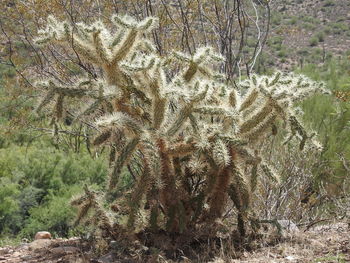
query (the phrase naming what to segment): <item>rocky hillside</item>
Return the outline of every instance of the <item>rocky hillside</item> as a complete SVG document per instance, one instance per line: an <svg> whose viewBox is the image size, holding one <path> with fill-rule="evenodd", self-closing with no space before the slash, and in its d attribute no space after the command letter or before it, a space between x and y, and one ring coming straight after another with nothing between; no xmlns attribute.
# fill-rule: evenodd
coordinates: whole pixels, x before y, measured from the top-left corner
<svg viewBox="0 0 350 263"><path fill-rule="evenodd" d="M285 0L281 1L271 1L272 12L270 36L262 59L266 65L280 65L286 69L291 69L296 66L301 66L306 63L321 63L331 56L349 55L350 47L350 1L338 0Z"/></svg>

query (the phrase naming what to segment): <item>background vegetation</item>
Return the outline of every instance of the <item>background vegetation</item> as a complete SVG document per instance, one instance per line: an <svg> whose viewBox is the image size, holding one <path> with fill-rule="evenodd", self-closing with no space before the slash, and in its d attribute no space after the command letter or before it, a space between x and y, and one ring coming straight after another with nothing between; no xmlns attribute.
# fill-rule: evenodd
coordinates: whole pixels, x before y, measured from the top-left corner
<svg viewBox="0 0 350 263"><path fill-rule="evenodd" d="M33 7L24 7L20 4L14 5L15 1L4 1L0 4L9 11L9 17L0 17L3 33L1 38L2 42L0 72L0 239L5 241L9 237L32 238L36 231L47 230L58 236L66 237L74 233L72 223L76 212L67 204L71 198L81 192L84 184L91 185L96 189L104 187L108 164L104 162L106 152L102 150L98 152L91 150L83 139L66 140L58 146L48 129L49 125L42 117L32 114L35 98L41 94L34 93L24 79L15 77L30 65L38 63L28 42L15 40L9 44L8 36L17 34L22 28L20 24L13 30L5 23L23 14L34 15L29 12ZM277 1L271 4L271 29L265 47L254 65L254 71L258 73L271 73L276 69L292 70L306 75L317 81L325 81L328 88L334 92L332 96L318 95L299 105L305 112L303 117L309 127L318 132L318 139L324 147L322 153L316 156L310 153L295 159L305 172L301 176L309 175L294 195L295 207L308 197L305 202L311 206L322 204L332 205L326 201L345 194L341 190L349 191L348 187L350 151L350 113L349 109L350 89L350 50L343 42L350 36L349 19L341 10L348 10L349 2L335 1L316 1L312 8L317 11L311 15L306 11L311 1ZM188 32L184 36L178 35L174 38L182 39L182 49L189 50L194 49L196 43L192 42L191 34L196 36L180 17L173 18L180 26L178 32ZM242 55L248 64L256 45L256 30L248 31ZM47 10L60 13L65 5L43 5L43 1L36 1L35 9L42 11L34 14L40 19ZM108 12L124 10L122 6L103 6L102 10L87 8L85 12L88 18L95 13L102 12L107 16ZM157 36L162 39L160 49L165 52L175 42L163 40L169 31L165 30ZM80 70L76 65L72 66L69 60L65 63L71 75ZM123 187L128 187L131 175L125 170ZM294 215L290 217L297 222L308 222L309 218L302 218ZM291 171L283 174L284 183L295 174ZM17 57L9 57L11 47L17 51ZM167 17L164 21L164 28L172 23L171 18ZM157 13L166 17L167 10L159 8ZM287 217L289 207L279 216ZM34 22L25 29L35 28ZM331 17L337 20L328 20L324 17ZM24 17L22 21L28 21L28 17ZM28 36L23 34L21 40ZM333 12L339 12L335 17ZM243 76L249 72L242 72ZM151 13L149 5L147 10ZM191 5L185 7L190 9Z"/></svg>

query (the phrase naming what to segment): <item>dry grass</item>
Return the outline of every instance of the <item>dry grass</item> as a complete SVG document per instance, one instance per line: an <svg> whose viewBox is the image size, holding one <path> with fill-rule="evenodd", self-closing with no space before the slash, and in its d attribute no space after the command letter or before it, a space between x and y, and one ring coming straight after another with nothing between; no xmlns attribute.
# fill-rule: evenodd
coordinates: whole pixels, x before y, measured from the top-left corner
<svg viewBox="0 0 350 263"><path fill-rule="evenodd" d="M305 232L302 230L292 234L288 234L281 242L271 246L267 245L250 252L245 251L241 255L239 259L231 259L227 256L212 262L240 262L259 262L263 263L270 262L296 262L300 263L305 262L350 262L350 225L343 223L336 223L328 225L319 226L312 228Z"/></svg>

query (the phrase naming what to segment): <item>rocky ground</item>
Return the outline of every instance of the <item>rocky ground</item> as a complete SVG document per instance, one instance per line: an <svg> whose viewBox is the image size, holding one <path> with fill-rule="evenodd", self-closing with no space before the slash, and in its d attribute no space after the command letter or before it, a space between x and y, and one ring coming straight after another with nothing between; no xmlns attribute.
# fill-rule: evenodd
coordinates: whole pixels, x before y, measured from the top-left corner
<svg viewBox="0 0 350 263"><path fill-rule="evenodd" d="M232 259L238 256L230 255L224 251L222 255L212 261L216 263L227 262L301 262L350 262L350 225L343 223L337 223L337 224L318 226L306 231L300 230L297 232L287 234L283 242L273 245L267 245L254 251L239 253L239 259ZM13 263L26 262L30 263L39 262L74 262L78 263L93 262L98 263L117 262L119 261L111 261L109 255L95 259L85 251L87 250L83 243L77 238L67 240L59 239L39 239L29 243L25 243L15 247L5 247L0 249L0 263ZM159 258L157 261L154 257L154 262L172 262ZM133 260L122 262L138 262ZM181 262L191 262L188 259Z"/></svg>
<svg viewBox="0 0 350 263"><path fill-rule="evenodd" d="M8 246L0 249L0 263L13 263L26 262L30 263L39 262L78 262L90 262L85 260L84 253L82 253L83 250L79 239L70 239L66 240L58 239L39 239L29 243L25 243L20 245L16 247L12 247Z"/></svg>

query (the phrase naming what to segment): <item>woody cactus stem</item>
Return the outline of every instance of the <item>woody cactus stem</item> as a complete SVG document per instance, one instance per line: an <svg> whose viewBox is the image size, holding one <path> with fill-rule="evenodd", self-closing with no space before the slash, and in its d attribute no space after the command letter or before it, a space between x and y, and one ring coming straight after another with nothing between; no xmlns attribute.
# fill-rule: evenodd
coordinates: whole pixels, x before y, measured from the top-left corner
<svg viewBox="0 0 350 263"><path fill-rule="evenodd" d="M52 107L55 128L65 112L76 112L75 122L95 128L94 146L111 148L109 184L106 191L113 193L120 191L119 183L120 175L125 167L132 167L136 170L134 187L129 195L116 194L112 196L128 196L129 218L125 226L117 222L118 228L139 229L147 224L152 230L163 229L175 233L181 233L199 227L208 226L225 213L227 201L231 198L238 212L238 225L242 237L246 232L245 225L253 198L253 191L258 188L260 177L265 176L278 182L278 178L260 151L260 146L267 136L275 136L279 128L290 130L286 143L300 140L300 149L307 147L314 134L303 127L293 107L294 102L302 100L316 92L325 92L321 85L301 76L277 72L274 76L252 76L234 86L225 83L226 77L216 71L223 58L210 47L199 48L192 56L177 51L168 57L161 57L156 53L152 43L147 40L148 34L157 24L157 19L152 17L137 21L130 17L112 16L112 28L99 21L91 25L77 23L74 28L67 22L60 22L52 17L48 18L47 28L39 32L38 45L52 43L71 47L84 61L104 70L95 81L84 76L74 85L63 85L54 80L44 81L37 80L37 87L47 93L37 107L37 111ZM88 197L74 203L81 207L78 221L82 221L92 207L104 219L103 227L111 232L112 221L102 211L102 207L87 190ZM119 200L103 200L116 204ZM77 109L79 99L81 103L80 113ZM179 65L183 70L174 72ZM60 135L56 128L55 137ZM176 66L171 65L176 60Z"/></svg>

